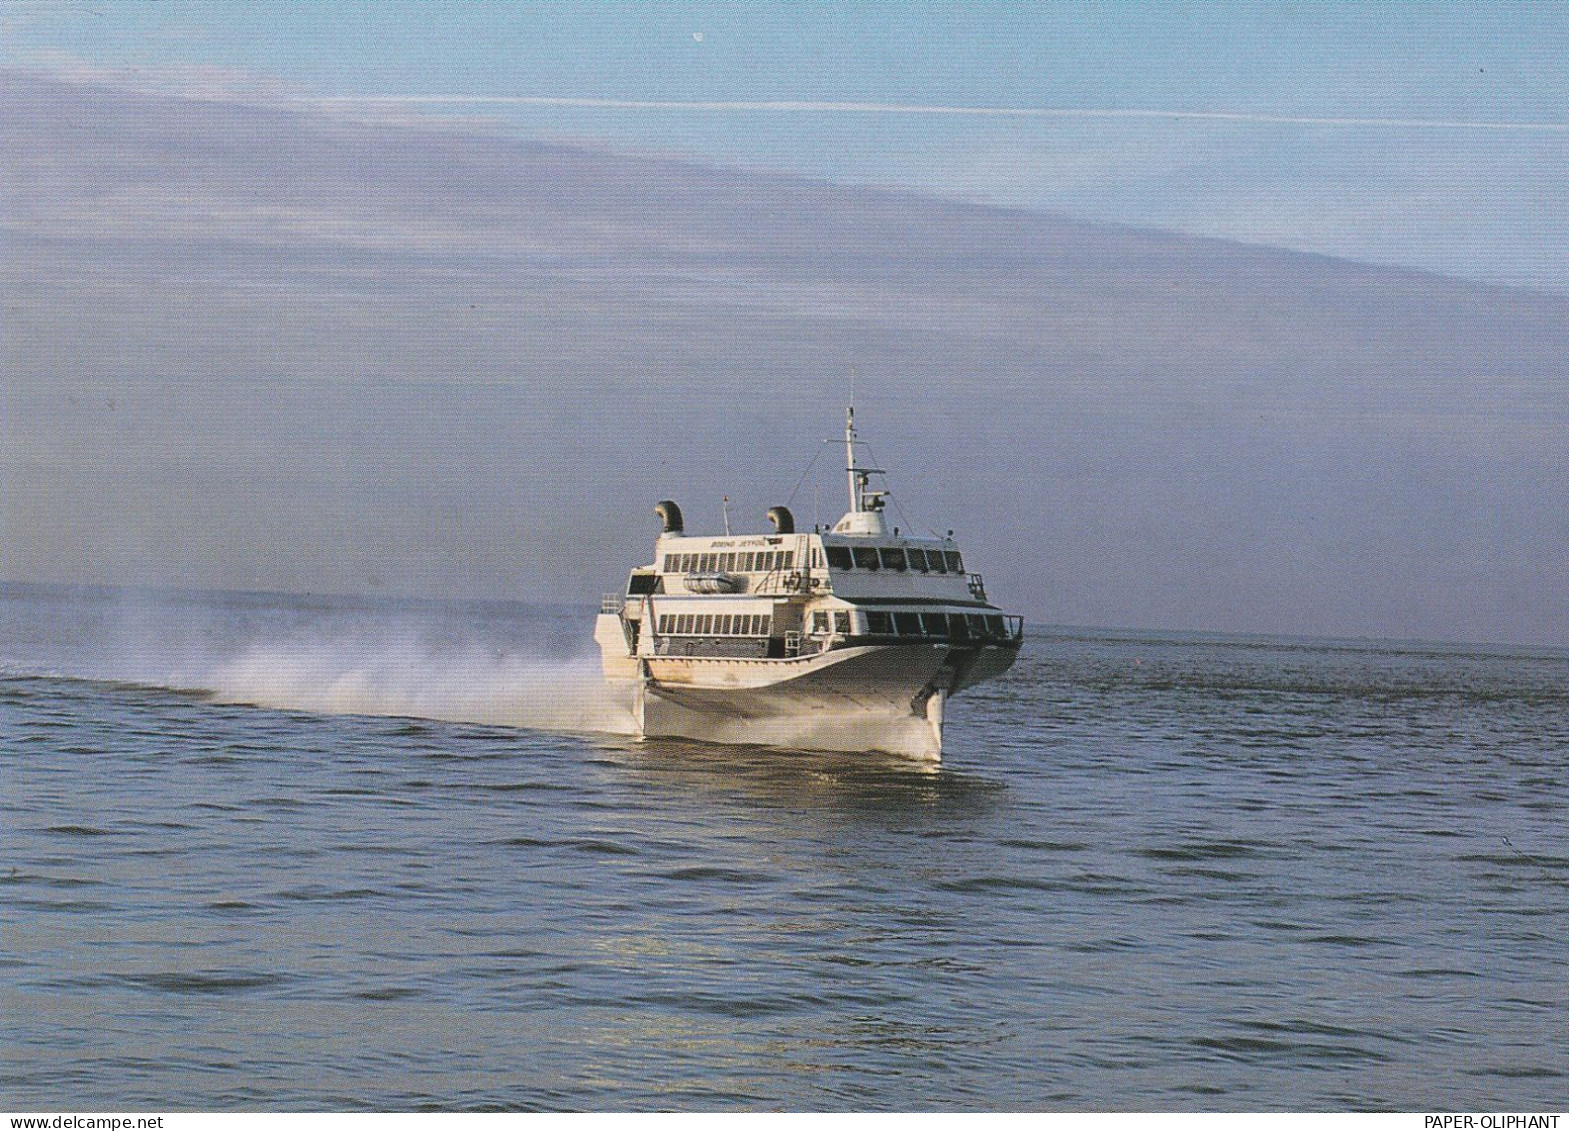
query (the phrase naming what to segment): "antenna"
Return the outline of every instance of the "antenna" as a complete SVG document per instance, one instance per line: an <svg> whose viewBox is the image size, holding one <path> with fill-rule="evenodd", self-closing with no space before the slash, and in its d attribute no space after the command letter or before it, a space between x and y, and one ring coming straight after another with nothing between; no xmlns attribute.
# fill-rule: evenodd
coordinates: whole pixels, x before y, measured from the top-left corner
<svg viewBox="0 0 1569 1131"><path fill-rule="evenodd" d="M731 534L728 507L729 500L727 494L723 496L722 508L724 531L728 538Z"/></svg>
<svg viewBox="0 0 1569 1131"><path fill-rule="evenodd" d="M845 433L847 453L847 474L850 497L850 511L855 512L861 510L855 456L855 439L853 399L847 410L847 420Z"/></svg>

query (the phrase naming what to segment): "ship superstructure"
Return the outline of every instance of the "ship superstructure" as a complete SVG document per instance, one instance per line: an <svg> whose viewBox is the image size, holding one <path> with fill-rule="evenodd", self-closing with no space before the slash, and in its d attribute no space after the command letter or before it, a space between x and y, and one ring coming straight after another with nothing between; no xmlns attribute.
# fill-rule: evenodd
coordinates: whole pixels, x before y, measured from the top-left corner
<svg viewBox="0 0 1569 1131"><path fill-rule="evenodd" d="M853 407L846 421L846 468L851 508L831 529L797 532L788 507L770 508L771 534L688 535L679 506L667 499L654 508L664 523L652 564L632 569L625 592L606 596L595 628L607 681L630 685L639 735L847 751L879 750L934 760L940 758L946 697L1009 668L1022 642L1022 621L989 603L981 575L969 572L954 538L910 536L888 526L880 470L858 463Z"/></svg>

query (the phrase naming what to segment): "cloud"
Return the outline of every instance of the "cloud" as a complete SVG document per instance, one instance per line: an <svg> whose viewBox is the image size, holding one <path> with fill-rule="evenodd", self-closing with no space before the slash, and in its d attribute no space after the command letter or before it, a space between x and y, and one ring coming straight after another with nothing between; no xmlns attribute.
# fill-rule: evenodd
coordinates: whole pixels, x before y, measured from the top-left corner
<svg viewBox="0 0 1569 1131"><path fill-rule="evenodd" d="M234 100L202 101L0 75L0 189L8 200L0 299L6 311L0 429L0 538L10 579L63 580L584 600L648 553L647 507L660 496L683 500L694 529L717 520L721 492L760 524L834 422L852 364L869 434L910 519L957 530L997 596L1034 619L1080 623L1566 643L1565 626L1539 612L1567 607L1564 511L1540 485L1564 480L1569 409L1569 299L1269 250L795 178L434 129L416 130ZM842 486L825 471L825 519Z"/></svg>
<svg viewBox="0 0 1569 1131"><path fill-rule="evenodd" d="M1090 108L1000 107L813 100L650 100L449 94L356 96L322 99L324 103L413 105L474 105L621 110L746 113L872 114L1075 120L1151 120L1350 128L1468 130L1569 133L1569 123L1518 121L1379 117L1318 116L1236 111Z"/></svg>

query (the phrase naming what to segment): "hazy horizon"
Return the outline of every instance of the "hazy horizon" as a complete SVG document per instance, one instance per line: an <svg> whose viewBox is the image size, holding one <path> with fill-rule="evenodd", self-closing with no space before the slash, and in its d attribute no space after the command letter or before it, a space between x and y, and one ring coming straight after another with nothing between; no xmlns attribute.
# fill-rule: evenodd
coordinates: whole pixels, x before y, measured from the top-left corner
<svg viewBox="0 0 1569 1131"><path fill-rule="evenodd" d="M193 98L11 70L0 77L0 141L14 158L3 176L4 398L0 576L10 581L589 603L651 555L656 499L677 498L692 530L717 529L725 493L737 528L760 530L820 444L838 435L852 366L862 431L891 478L900 526L953 529L996 602L1040 625L1553 646L1569 645L1569 520L1560 502L1569 464L1569 297L1386 266L675 157L515 136L504 129L247 97ZM799 522L836 519L844 486L831 449L793 503Z"/></svg>

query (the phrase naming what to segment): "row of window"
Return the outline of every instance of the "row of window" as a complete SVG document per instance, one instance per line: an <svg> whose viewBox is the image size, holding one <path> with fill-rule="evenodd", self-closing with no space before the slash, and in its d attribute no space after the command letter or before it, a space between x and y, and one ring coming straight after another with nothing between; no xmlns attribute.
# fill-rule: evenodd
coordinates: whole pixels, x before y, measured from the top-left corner
<svg viewBox="0 0 1569 1131"><path fill-rule="evenodd" d="M793 569L794 555L792 551L725 552L666 554L663 561L663 569L665 573L766 572Z"/></svg>
<svg viewBox="0 0 1569 1131"><path fill-rule="evenodd" d="M922 636L960 640L1007 636L1007 632L1003 617L999 614L963 614L870 611L866 613L867 632L872 635Z"/></svg>
<svg viewBox="0 0 1569 1131"><path fill-rule="evenodd" d="M870 635L943 638L957 640L1005 638L1007 634L1004 618L997 614L932 613L867 611L865 615L865 632ZM771 632L771 616L766 614L661 614L658 619L658 634L669 636L768 636ZM853 634L849 611L819 611L813 613L812 632L817 635L837 634L847 636Z"/></svg>
<svg viewBox="0 0 1569 1131"><path fill-rule="evenodd" d="M766 614L660 614L658 621L658 632L663 635L770 636L771 616Z"/></svg>
<svg viewBox="0 0 1569 1131"><path fill-rule="evenodd" d="M924 550L919 548L853 547L831 545L826 547L828 563L831 568L845 570L856 568L869 571L886 570L963 574L964 568L960 553L955 550Z"/></svg>

